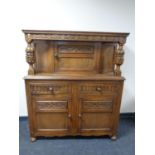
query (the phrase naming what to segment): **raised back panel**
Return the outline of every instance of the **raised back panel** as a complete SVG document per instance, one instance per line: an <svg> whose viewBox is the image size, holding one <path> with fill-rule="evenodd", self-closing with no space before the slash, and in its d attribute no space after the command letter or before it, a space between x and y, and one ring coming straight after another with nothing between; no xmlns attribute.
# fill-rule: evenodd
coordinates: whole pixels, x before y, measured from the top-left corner
<svg viewBox="0 0 155 155"><path fill-rule="evenodd" d="M104 74L113 75L114 73L114 56L116 48L116 43L103 43L102 46L102 59L101 57L102 61L100 62L102 62L101 67L102 65L102 73Z"/></svg>
<svg viewBox="0 0 155 155"><path fill-rule="evenodd" d="M52 73L54 69L54 65L53 61L54 63L53 50L54 52L53 45L54 43L51 41L46 41L44 40L38 41L39 40L35 41L35 55L36 59L35 68L35 73Z"/></svg>

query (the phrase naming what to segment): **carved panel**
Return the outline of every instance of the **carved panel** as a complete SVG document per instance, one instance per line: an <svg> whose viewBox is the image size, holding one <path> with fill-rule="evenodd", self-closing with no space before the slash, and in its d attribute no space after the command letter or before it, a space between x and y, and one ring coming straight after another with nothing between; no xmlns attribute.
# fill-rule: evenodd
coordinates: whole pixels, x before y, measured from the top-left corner
<svg viewBox="0 0 155 155"><path fill-rule="evenodd" d="M79 70L87 70L94 69L94 64L95 66L93 59L88 58L84 58L79 61L77 58L68 59L66 58L63 58L59 59L59 67L60 71L62 69L66 70L64 69L71 70L76 70L74 69Z"/></svg>
<svg viewBox="0 0 155 155"><path fill-rule="evenodd" d="M112 101L83 101L83 108L88 109L101 109L108 108L112 108Z"/></svg>
<svg viewBox="0 0 155 155"><path fill-rule="evenodd" d="M67 34L47 34L49 35L45 34L32 34L32 39L39 40L69 40L84 41L99 41L112 42L116 42L125 43L126 41L126 37L111 36L103 35L83 35L73 34L75 35Z"/></svg>
<svg viewBox="0 0 155 155"><path fill-rule="evenodd" d="M63 109L67 109L67 101L37 101L36 103L38 104L36 105L38 110L50 110Z"/></svg>
<svg viewBox="0 0 155 155"><path fill-rule="evenodd" d="M53 94L61 94L65 93L65 94L69 93L69 89L68 86L64 85L30 85L30 87L32 95L42 94L43 95L48 94L46 95L50 94L48 95Z"/></svg>
<svg viewBox="0 0 155 155"><path fill-rule="evenodd" d="M93 54L94 52L94 47L92 46L88 46L82 45L84 46L74 45L59 45L58 50L59 53L80 53L85 54L86 53Z"/></svg>

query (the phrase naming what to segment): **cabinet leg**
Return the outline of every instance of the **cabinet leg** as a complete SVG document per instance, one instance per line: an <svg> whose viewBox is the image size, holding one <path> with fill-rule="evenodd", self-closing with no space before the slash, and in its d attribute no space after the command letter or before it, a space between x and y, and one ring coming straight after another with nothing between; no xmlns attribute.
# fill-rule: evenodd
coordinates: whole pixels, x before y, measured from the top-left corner
<svg viewBox="0 0 155 155"><path fill-rule="evenodd" d="M30 138L31 142L32 142L36 141L36 137L32 137Z"/></svg>
<svg viewBox="0 0 155 155"><path fill-rule="evenodd" d="M116 140L117 138L116 134L115 136L114 134L111 138L111 140Z"/></svg>

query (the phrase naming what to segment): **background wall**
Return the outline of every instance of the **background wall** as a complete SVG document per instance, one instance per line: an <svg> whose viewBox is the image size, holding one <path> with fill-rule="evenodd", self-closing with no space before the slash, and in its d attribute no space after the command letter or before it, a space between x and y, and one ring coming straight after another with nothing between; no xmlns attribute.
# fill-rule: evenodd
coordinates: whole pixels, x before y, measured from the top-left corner
<svg viewBox="0 0 155 155"><path fill-rule="evenodd" d="M134 68L134 61L135 57L134 42L135 42L134 37L134 0L43 0L45 1L31 0L20 1L15 0L17 5L12 11L14 18L9 18L10 21L8 26L11 27L11 32L13 36L13 43L12 47L8 47L11 51L15 53L16 59L17 68L15 68L15 74L17 77L15 79L18 84L19 88L19 116L26 116L27 114L25 93L25 89L24 82L22 77L27 74L28 66L25 60L25 51L26 45L23 34L20 29L32 29L55 30L70 30L93 31L103 31L126 32L130 32L130 36L128 37L127 42L125 46L125 61L122 67L122 73L126 78L123 95L121 110L122 113L129 112L135 112L135 106L134 79L135 75Z"/></svg>

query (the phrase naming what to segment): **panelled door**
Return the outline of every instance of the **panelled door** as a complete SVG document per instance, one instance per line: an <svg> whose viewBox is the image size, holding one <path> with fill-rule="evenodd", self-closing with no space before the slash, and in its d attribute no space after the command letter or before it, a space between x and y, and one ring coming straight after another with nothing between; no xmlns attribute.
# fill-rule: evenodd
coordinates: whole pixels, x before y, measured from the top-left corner
<svg viewBox="0 0 155 155"><path fill-rule="evenodd" d="M33 118L34 124L34 129L36 136L40 136L45 135L49 136L56 135L66 135L72 132L71 113L72 113L71 108L71 86L66 82L60 82L60 80L57 84L57 82L45 82L31 83L30 86L32 97Z"/></svg>
<svg viewBox="0 0 155 155"><path fill-rule="evenodd" d="M115 93L117 88L115 84L103 82L88 82L84 83L80 82L78 88L79 86L79 92L77 101L78 109L78 130L79 134L86 135L106 135L104 134L110 135L113 131L115 123L115 118L116 116L114 115L115 111L114 111L118 105L117 104L117 94Z"/></svg>

